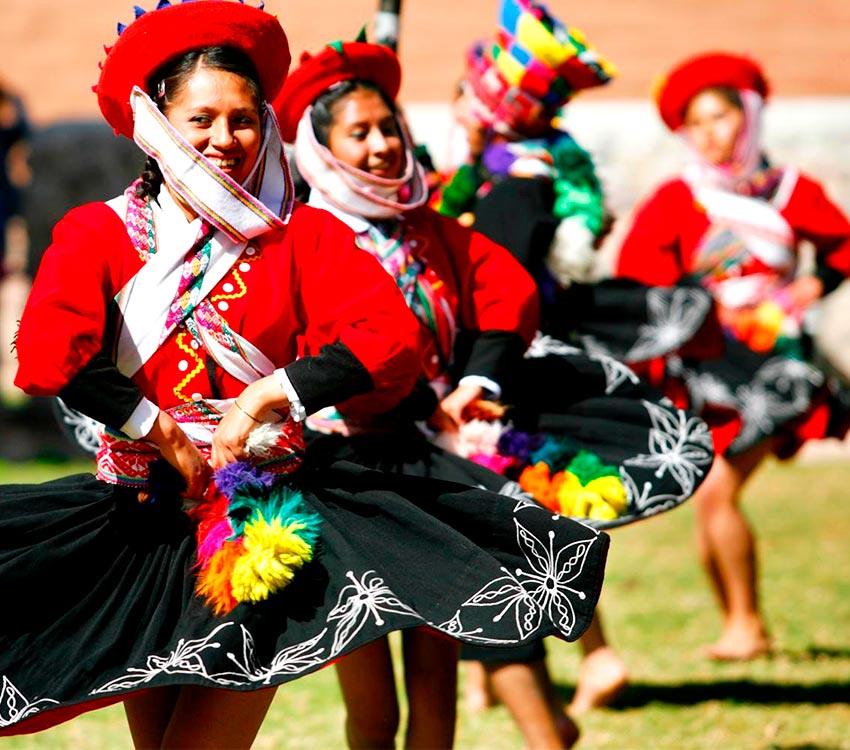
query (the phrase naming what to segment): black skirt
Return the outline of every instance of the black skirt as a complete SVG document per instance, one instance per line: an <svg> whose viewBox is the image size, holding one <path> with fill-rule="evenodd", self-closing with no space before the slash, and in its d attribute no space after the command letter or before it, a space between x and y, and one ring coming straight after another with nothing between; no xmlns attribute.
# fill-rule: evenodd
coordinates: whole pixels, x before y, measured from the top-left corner
<svg viewBox="0 0 850 750"><path fill-rule="evenodd" d="M553 634L574 641L589 624L600 592L609 540L606 534L548 511L525 498L493 493L451 482L382 473L347 462L310 461L283 481L300 495L305 507L321 520L316 552L286 587L262 601L241 603L219 616L197 592L197 554L194 525L175 498L160 496L153 502L139 503L135 493L82 474L38 485L12 485L0 487L0 584L8 607L0 631L0 735L33 733L146 688L192 684L246 691L277 685L322 668L364 644L391 631L425 625L464 643L508 647Z"/></svg>
<svg viewBox="0 0 850 750"><path fill-rule="evenodd" d="M614 518L576 518L601 530L627 525L672 509L686 501L704 480L713 460L711 436L706 423L675 407L641 381L624 365L603 355L593 357L562 342L540 336L519 367L517 391L509 396L513 406L506 414L516 429L540 447L523 461L526 467L536 459L545 464L546 475L555 475L572 465L568 461L581 453L590 454L615 470L627 493L627 501ZM520 464L504 475L435 446L414 430L389 434L358 434L346 437L307 430L308 452L325 460L346 459L394 474L449 479L508 495L534 497L521 486ZM508 648L490 649L486 644L466 642L461 649L461 659L495 663L529 663L546 657L542 636ZM545 450L554 443L559 450Z"/></svg>
<svg viewBox="0 0 850 750"><path fill-rule="evenodd" d="M804 332L799 339L779 343L770 351L755 351L720 327L709 292L687 280L672 287L652 287L619 278L589 286L575 285L558 293L557 309L558 333L588 351L619 358L713 427L718 451L734 457L771 438L780 457L792 455L805 440L829 437L843 438L850 423L850 392L845 384L824 372L815 361L810 338Z"/></svg>

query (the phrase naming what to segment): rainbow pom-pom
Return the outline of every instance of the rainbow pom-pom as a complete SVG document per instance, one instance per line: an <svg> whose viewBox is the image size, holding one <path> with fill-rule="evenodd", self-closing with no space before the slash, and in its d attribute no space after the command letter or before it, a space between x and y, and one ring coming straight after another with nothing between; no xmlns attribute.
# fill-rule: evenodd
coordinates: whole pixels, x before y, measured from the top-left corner
<svg viewBox="0 0 850 750"><path fill-rule="evenodd" d="M197 593L202 596L217 615L226 614L240 603L256 603L267 599L287 586L303 566L314 558L319 539L320 517L308 508L300 494L286 487L273 484L273 478L245 463L237 462L215 473L215 495L190 512L197 524L198 566Z"/></svg>

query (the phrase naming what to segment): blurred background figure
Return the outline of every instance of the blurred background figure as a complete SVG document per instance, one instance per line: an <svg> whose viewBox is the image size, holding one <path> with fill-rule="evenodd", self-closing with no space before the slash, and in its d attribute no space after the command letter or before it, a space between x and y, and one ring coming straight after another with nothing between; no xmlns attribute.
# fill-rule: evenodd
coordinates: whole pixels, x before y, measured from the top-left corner
<svg viewBox="0 0 850 750"><path fill-rule="evenodd" d="M16 279L8 279L21 271L25 262L22 245L20 186L26 179L25 143L30 129L22 99L0 80L0 331L4 342L11 340L14 334L15 308L14 302L19 295L14 290ZM20 401L20 392L11 385L14 375L14 361L7 346L1 346L0 351L0 408L5 412L6 406Z"/></svg>
<svg viewBox="0 0 850 750"><path fill-rule="evenodd" d="M4 343L12 341L32 281L44 251L51 242L52 227L74 205L108 198L120 192L139 171L141 160L134 145L126 139L117 138L107 124L94 120L67 120L40 127L29 124L23 99L0 84L0 149L3 165L0 176L0 247L3 251L0 272L0 330ZM87 455L75 435L76 421L65 422L66 415L54 399L26 396L12 384L17 364L13 350L5 344L0 348L0 425L5 439L0 444L0 459L21 460L36 458L59 460Z"/></svg>
<svg viewBox="0 0 850 750"><path fill-rule="evenodd" d="M25 171L22 149L29 131L29 127L23 102L21 98L0 81L0 259L3 263L0 274L5 273L6 252L7 248L6 231L9 219L20 214L20 200L19 187Z"/></svg>
<svg viewBox="0 0 850 750"><path fill-rule="evenodd" d="M560 291L575 282L589 282L595 274L597 247L611 226L592 158L570 134L556 126L559 113L579 91L609 83L615 70L576 27L567 27L542 5L521 0L505 0L498 7L498 27L493 37L473 44L467 52L466 67L452 110L464 138L452 145L463 161L434 195L433 203L440 212L459 219L508 249L535 279L541 299L541 333L551 336L557 313L554 304ZM542 641L511 653L462 648L466 669L465 702L472 711L501 701L510 710L530 747L543 747L541 737L559 738L568 745L574 726L549 676ZM615 700L628 684L628 668L607 641L598 613L581 641L584 661L569 714L577 715Z"/></svg>
<svg viewBox="0 0 850 750"><path fill-rule="evenodd" d="M707 656L720 660L749 660L767 653L773 645L759 605L755 539L739 504L744 485L766 455L793 456L805 441L834 435L843 438L849 423L845 388L811 364L812 309L822 296L836 289L850 273L850 221L816 180L792 166L776 166L765 153L761 132L761 111L770 91L764 72L756 60L737 54L714 52L694 55L675 66L661 81L655 100L663 122L684 141L688 157L684 169L642 201L620 248L616 275L656 287L690 283L710 292L725 340L721 357L694 359L668 358L664 378L681 383L680 396L712 425L718 456L707 479L695 496L698 550L723 612L721 637L706 649ZM807 269L801 247L808 242L815 252L812 267Z"/></svg>

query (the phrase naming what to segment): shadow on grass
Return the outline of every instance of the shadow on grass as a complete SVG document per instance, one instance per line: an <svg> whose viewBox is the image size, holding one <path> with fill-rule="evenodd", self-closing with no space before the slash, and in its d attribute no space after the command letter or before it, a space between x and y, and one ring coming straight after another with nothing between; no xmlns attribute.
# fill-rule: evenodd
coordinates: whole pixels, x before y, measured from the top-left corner
<svg viewBox="0 0 850 750"><path fill-rule="evenodd" d="M850 659L850 648L844 647L835 647L811 646L803 650L799 651L784 650L779 652L777 656L786 658L791 661L795 661L799 662L806 661L836 659Z"/></svg>
<svg viewBox="0 0 850 750"><path fill-rule="evenodd" d="M653 684L633 682L608 709L616 711L642 707L654 703L662 703L670 705L692 705L712 701L723 701L729 703L774 705L779 704L810 704L815 705L844 704L848 702L848 685L847 681L822 682L808 685L767 683L748 680L719 680L710 682L667 684ZM558 686L567 703L574 692L570 686Z"/></svg>

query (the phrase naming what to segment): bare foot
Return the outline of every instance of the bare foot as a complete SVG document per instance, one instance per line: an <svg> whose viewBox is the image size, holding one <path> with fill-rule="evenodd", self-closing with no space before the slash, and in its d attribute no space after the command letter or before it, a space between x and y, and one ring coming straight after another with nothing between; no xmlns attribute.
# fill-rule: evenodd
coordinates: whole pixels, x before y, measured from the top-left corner
<svg viewBox="0 0 850 750"><path fill-rule="evenodd" d="M557 722L557 728L564 748L572 748L578 741L580 734L580 730L575 721L567 715L563 715Z"/></svg>
<svg viewBox="0 0 850 750"><path fill-rule="evenodd" d="M720 661L746 661L755 659L769 654L771 650L771 640L761 620L757 618L753 618L743 621L726 621L720 639L715 643L704 648L703 652L706 657Z"/></svg>
<svg viewBox="0 0 850 750"><path fill-rule="evenodd" d="M561 714L559 718L555 720L555 727L559 740L559 744L553 744L554 738L548 742L536 738L535 746L551 748L556 747L560 750L569 750L577 743L580 736L580 730L577 724L566 714ZM530 750L527 744L523 750ZM545 744L538 744L542 741Z"/></svg>
<svg viewBox="0 0 850 750"><path fill-rule="evenodd" d="M763 632L760 636L742 638L735 635L724 633L722 637L714 644L704 647L703 654L708 658L718 661L749 661L771 654L771 641Z"/></svg>
<svg viewBox="0 0 850 750"><path fill-rule="evenodd" d="M595 708L610 705L628 687L628 672L624 663L613 649L606 646L594 650L584 657L581 668L575 694L567 710L571 716L579 716Z"/></svg>
<svg viewBox="0 0 850 750"><path fill-rule="evenodd" d="M469 661L465 663L464 703L466 710L470 713L476 713L495 706L499 703L492 690L490 680L484 668L480 662Z"/></svg>

